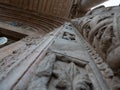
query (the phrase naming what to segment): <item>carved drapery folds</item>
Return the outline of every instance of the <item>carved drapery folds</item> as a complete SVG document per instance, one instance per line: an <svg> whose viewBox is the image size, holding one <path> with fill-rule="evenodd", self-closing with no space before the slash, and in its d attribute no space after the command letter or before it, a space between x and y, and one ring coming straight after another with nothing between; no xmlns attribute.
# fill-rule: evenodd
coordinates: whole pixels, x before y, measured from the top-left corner
<svg viewBox="0 0 120 90"><path fill-rule="evenodd" d="M76 61L65 58L67 57L61 56L56 56L56 55L52 53L48 53L48 54L38 66L37 70L36 71L35 75L31 81L30 86L29 84L28 90L93 90L93 88L91 80L90 80L88 75L87 72L84 67L85 67L85 63L78 63L79 61L76 63Z"/></svg>

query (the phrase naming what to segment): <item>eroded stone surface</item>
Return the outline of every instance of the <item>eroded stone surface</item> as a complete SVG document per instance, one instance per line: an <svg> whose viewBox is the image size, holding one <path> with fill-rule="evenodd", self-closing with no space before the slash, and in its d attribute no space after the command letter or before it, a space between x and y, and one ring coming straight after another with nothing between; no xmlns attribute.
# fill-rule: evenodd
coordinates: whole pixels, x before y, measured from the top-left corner
<svg viewBox="0 0 120 90"><path fill-rule="evenodd" d="M120 34L119 30L120 20L119 6L114 7L110 7L106 8L103 6L101 6L87 13L86 16L83 17L79 19L73 20L74 25L79 29L79 31L88 42L97 52L102 57L103 61L102 64L100 60L97 60L92 52L94 50L90 51L88 47L87 49L91 52L89 52L90 54L95 60L98 65L99 69L105 71L106 74L104 74L105 76L108 75L108 77L115 76L114 77L118 76L119 78L120 62L120 53L119 55L120 49L120 37L119 39ZM113 70L114 74L114 75L112 73L110 69L108 69L109 67ZM118 90L120 86L118 85L115 90L117 89ZM104 62L108 64L108 66L107 67L105 63L104 65ZM114 78L113 79L114 81ZM119 79L118 80L119 82Z"/></svg>
<svg viewBox="0 0 120 90"><path fill-rule="evenodd" d="M43 90L94 90L93 87L91 80L89 78L88 74L85 69L85 68L78 65L76 65L74 61L72 63L70 59L69 62L66 62L66 60L62 60L62 58L56 58L58 57L54 55L56 54L48 54L38 66L37 70L36 71L35 75L31 81L30 86L29 84L28 90L40 90L38 89Z"/></svg>

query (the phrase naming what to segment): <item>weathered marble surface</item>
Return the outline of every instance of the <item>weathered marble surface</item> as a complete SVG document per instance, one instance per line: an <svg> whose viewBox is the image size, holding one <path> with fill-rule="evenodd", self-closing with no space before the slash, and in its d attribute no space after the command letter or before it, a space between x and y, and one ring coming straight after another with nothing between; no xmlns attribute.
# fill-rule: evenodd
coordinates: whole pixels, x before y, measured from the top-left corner
<svg viewBox="0 0 120 90"><path fill-rule="evenodd" d="M118 6L105 8L104 5L93 10L88 12L84 17L77 19L73 20L74 25L78 28L79 31L88 42L97 52L103 58L104 62L108 64L110 68L114 71L114 77L115 77L119 78L120 72L120 36L120 17L120 7ZM116 85L116 86L115 90L117 89L118 90L120 89L120 85ZM118 80L119 82L119 79Z"/></svg>
<svg viewBox="0 0 120 90"><path fill-rule="evenodd" d="M82 68L81 66L75 64L75 61L71 62L71 60L69 60L69 62L61 58L64 56L60 57L58 57L53 53L54 54L48 53L48 54L38 66L38 67L36 71L35 75L32 80L28 88L28 90L93 90L92 83L90 80L88 75L86 71L83 66ZM79 64L78 62L77 64Z"/></svg>
<svg viewBox="0 0 120 90"><path fill-rule="evenodd" d="M43 38L35 36L34 37L30 36L27 37L21 40L24 43L23 47L16 50L7 55L6 57L2 58L0 65L0 73L1 71L0 78L0 89L5 90L27 90L25 89L32 90L82 90L109 90L107 85L102 76L99 70L93 60L94 60L89 52L89 51L83 46L88 45L83 42L84 39L80 38L75 27L73 27L71 23L65 23L64 25L57 29L55 29L55 31L50 33L44 37ZM104 68L105 67L101 68L103 70ZM102 65L99 66L102 67ZM7 88L6 86L7 83Z"/></svg>
<svg viewBox="0 0 120 90"><path fill-rule="evenodd" d="M47 52L47 54L42 60L37 67L37 69L35 70L33 78L32 77L31 81L28 86L28 90L109 90L99 71L95 65L92 61L90 56L89 56L87 51L84 47L84 45L76 33L75 28L69 23L70 24L65 24L63 30L54 41L54 42L49 48Z"/></svg>

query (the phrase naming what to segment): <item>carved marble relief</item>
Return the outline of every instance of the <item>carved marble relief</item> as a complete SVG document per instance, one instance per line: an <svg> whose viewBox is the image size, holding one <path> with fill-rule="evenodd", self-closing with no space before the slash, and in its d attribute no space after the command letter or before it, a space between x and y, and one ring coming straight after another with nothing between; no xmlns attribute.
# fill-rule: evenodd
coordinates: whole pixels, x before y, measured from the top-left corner
<svg viewBox="0 0 120 90"><path fill-rule="evenodd" d="M85 68L85 63L82 63L78 61L77 62L73 60L67 59L66 57L62 56L56 56L55 54L49 53L48 54L43 60L42 60L38 66L37 71L36 69L35 74L29 85L28 90L94 90L93 87L93 85L91 81Z"/></svg>
<svg viewBox="0 0 120 90"><path fill-rule="evenodd" d="M95 53L99 53L99 54L102 58L103 59L103 63L107 63L112 70L113 70L114 74L112 80L114 84L113 86L114 88L113 90L118 90L120 89L120 85L114 81L115 79L114 78L119 78L117 80L117 82L119 82L120 80L120 53L119 55L120 49L120 37L119 39L120 34L119 30L120 20L120 16L118 8L120 8L120 7L114 7L106 8L100 7L95 10L91 11L91 14L89 11L89 15L87 12L87 15L78 20L75 20L78 22L74 25L79 27L79 31L91 46L98 52ZM104 67L106 65L103 65L103 66ZM98 65L99 69L101 66L99 67ZM114 87L115 86L116 84L116 87ZM108 71L110 71L109 69Z"/></svg>

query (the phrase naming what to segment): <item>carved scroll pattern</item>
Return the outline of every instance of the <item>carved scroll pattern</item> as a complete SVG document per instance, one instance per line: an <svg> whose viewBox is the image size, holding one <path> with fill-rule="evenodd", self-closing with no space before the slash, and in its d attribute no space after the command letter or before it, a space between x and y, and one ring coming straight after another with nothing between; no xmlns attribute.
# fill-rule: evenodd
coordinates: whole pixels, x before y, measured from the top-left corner
<svg viewBox="0 0 120 90"><path fill-rule="evenodd" d="M69 60L67 61L61 60L54 55L56 54L51 54L47 55L39 65L37 70L36 71L35 75L31 81L30 86L29 84L28 90L93 90L93 88L91 80L90 80L88 75L84 67L82 67L76 64L75 64L74 60L73 62Z"/></svg>

